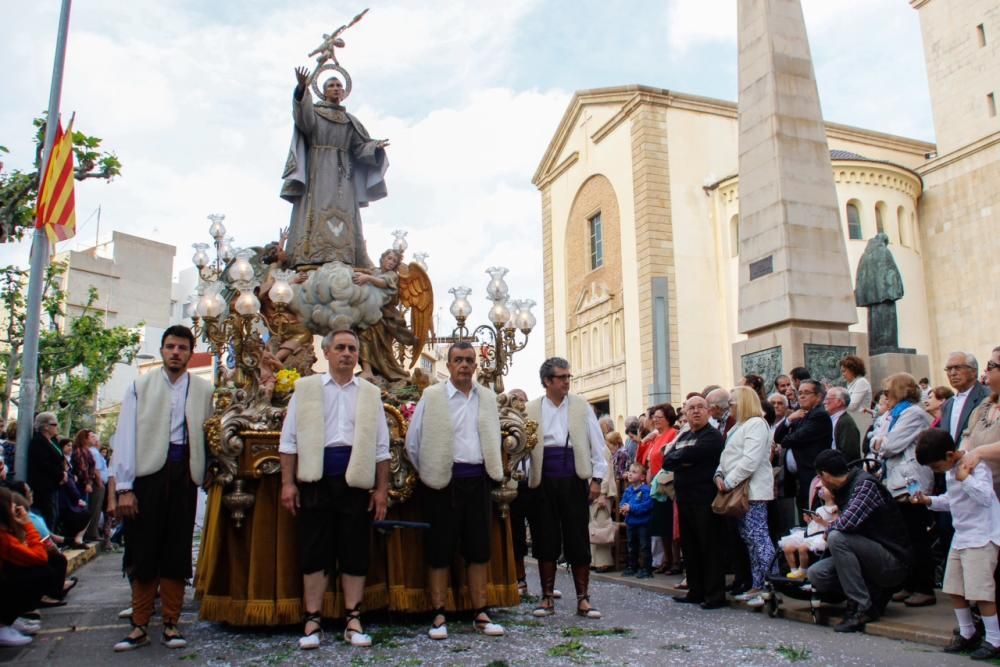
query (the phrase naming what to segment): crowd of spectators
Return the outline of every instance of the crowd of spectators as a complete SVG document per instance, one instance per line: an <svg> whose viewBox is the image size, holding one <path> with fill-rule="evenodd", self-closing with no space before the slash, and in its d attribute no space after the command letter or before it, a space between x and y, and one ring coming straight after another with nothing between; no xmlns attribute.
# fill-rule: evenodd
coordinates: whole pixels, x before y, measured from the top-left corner
<svg viewBox="0 0 1000 667"><path fill-rule="evenodd" d="M1000 349L996 348L982 374L975 356L960 351L949 355L944 368L950 385L935 387L904 372L888 376L874 394L863 360L852 354L841 359L839 380L815 379L801 366L777 377L769 388L759 376L748 375L733 389L710 386L688 395L681 406L659 405L625 421L623 437L609 418L601 420L619 501L601 499L604 532L590 532L603 551L599 569L625 564L623 575L644 577L684 571L683 594L674 599L710 610L728 604L727 595L754 608L767 604L768 576L800 581L803 590L846 600L846 616L835 630L849 633L880 617L891 603L917 608L938 603L940 588L954 606L959 623L948 651L972 651L974 659L1000 658L994 583L1000 528ZM616 521L625 526L617 554L611 554L606 525ZM744 502L736 516L716 513L728 493ZM977 493L984 484L993 494Z"/></svg>
<svg viewBox="0 0 1000 667"><path fill-rule="evenodd" d="M73 439L59 436L59 424L55 413L41 412L36 416L28 456L27 481L15 481L17 422L7 424L0 468L0 632L0 646L20 646L30 643L41 628L43 608L64 605L66 596L77 583L76 577L67 577L67 551L97 543L108 549L112 520L107 507L110 451L101 445L97 434L90 430L79 430Z"/></svg>

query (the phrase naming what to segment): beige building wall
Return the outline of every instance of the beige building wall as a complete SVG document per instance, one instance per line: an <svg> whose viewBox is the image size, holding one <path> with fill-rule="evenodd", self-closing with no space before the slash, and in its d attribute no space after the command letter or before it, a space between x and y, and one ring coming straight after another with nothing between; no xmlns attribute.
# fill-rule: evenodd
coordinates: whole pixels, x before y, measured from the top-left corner
<svg viewBox="0 0 1000 667"><path fill-rule="evenodd" d="M1000 6L995 0L911 0L909 4L919 11L938 151L939 155L951 153L986 136L1000 131Z"/></svg>
<svg viewBox="0 0 1000 667"><path fill-rule="evenodd" d="M940 361L950 351L963 350L975 353L983 365L991 349L1000 343L1000 312L994 306L1000 296L1000 264L997 260L997 232L1000 227L1000 116L996 107L1000 104L1000 5L994 0L910 0L920 17L937 144L937 156L917 168L925 184L919 207L921 248L926 269L929 315L935 333L934 358ZM946 383L940 363L931 363L934 383Z"/></svg>
<svg viewBox="0 0 1000 667"><path fill-rule="evenodd" d="M542 197L546 310L546 353L568 357L574 367L574 390L594 401L608 400L616 422L642 410L652 402L654 354L652 277L667 278L667 353L669 400L678 404L686 393L712 383L733 384L732 344L741 339L736 322L738 256L733 245L734 220L738 218L737 130L736 104L639 86L583 91L575 96L534 178ZM931 345L925 299L917 200L921 190L920 179L911 171L934 146L926 143L829 123L827 129L831 145L872 159L837 162L834 170L842 216L848 200L859 203L865 240L848 242L852 273L867 241L876 231L875 208L883 210L883 223L908 293L899 304L901 344L929 353ZM616 202L618 226L620 281L609 271L581 270L590 248L584 245L586 219L597 209L611 213ZM594 330L611 357L595 355ZM853 330L866 331L863 309ZM616 338L618 316L622 323L620 348Z"/></svg>

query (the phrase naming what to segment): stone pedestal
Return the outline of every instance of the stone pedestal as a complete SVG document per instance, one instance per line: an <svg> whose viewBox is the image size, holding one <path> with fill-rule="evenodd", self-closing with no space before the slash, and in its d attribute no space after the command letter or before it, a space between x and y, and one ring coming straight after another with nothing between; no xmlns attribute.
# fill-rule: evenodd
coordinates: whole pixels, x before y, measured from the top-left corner
<svg viewBox="0 0 1000 667"><path fill-rule="evenodd" d="M845 330L820 329L791 324L776 327L734 344L733 349L734 377L738 378L750 373L761 375L764 379L765 387L772 388L775 377L797 366L809 368L812 378L834 380L840 379L839 362L846 354L855 354L863 358L867 356L867 335L860 333L855 333Z"/></svg>
<svg viewBox="0 0 1000 667"><path fill-rule="evenodd" d="M898 372L907 372L919 381L923 377L930 377L930 367L928 355L900 353L885 353L872 355L869 360L867 376L875 393L882 387L882 382L889 376Z"/></svg>

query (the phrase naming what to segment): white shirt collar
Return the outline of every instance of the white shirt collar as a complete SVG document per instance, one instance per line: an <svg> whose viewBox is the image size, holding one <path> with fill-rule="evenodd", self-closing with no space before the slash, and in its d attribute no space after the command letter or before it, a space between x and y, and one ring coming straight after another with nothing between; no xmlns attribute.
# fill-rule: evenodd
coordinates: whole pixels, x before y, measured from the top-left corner
<svg viewBox="0 0 1000 667"><path fill-rule="evenodd" d="M835 422L846 410L846 409L842 409L830 414L831 420L832 418Z"/></svg>
<svg viewBox="0 0 1000 667"><path fill-rule="evenodd" d="M449 399L453 397L457 393L461 393L459 389L452 383L450 378L446 383L446 392ZM467 398L477 393L477 382L472 382L472 388L468 397ZM465 396L464 392L462 396Z"/></svg>
<svg viewBox="0 0 1000 667"><path fill-rule="evenodd" d="M967 397L971 391L975 386L975 384L973 384L968 389L963 392L958 392L955 397Z"/></svg>
<svg viewBox="0 0 1000 667"><path fill-rule="evenodd" d="M178 378L176 382L172 382L169 377L164 367L161 367L161 373L164 380L168 385L168 386L173 388L177 388L183 384L187 380L188 376L188 371Z"/></svg>
<svg viewBox="0 0 1000 667"><path fill-rule="evenodd" d="M347 383L343 385L339 385L333 377L328 371L323 373L322 384L335 384L339 387L345 387L348 385L352 384L356 386L359 385L359 378L356 376L352 376L351 380Z"/></svg>
<svg viewBox="0 0 1000 667"><path fill-rule="evenodd" d="M546 403L553 409L558 410L568 403L568 396L563 398L562 402L558 405L554 404L546 394L543 398L543 404Z"/></svg>

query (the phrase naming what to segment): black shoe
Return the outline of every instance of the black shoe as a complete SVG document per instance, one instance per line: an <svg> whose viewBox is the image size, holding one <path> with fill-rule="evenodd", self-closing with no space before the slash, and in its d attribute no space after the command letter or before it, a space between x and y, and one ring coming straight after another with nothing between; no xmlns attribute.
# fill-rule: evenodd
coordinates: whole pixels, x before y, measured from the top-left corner
<svg viewBox="0 0 1000 667"><path fill-rule="evenodd" d="M691 598L685 595L676 595L671 598L676 602L684 604L702 604L703 600Z"/></svg>
<svg viewBox="0 0 1000 667"><path fill-rule="evenodd" d="M972 651L978 647L980 643L980 638L974 633L972 637L967 638L963 637L960 632L955 632L952 636L950 643L943 648L943 652L952 654L957 653L963 653Z"/></svg>
<svg viewBox="0 0 1000 667"><path fill-rule="evenodd" d="M842 621L834 627L834 632L845 633L851 633L864 630L866 624L874 620L869 610L857 611L845 617Z"/></svg>
<svg viewBox="0 0 1000 667"><path fill-rule="evenodd" d="M727 607L729 606L727 602L723 601L709 602L707 601L700 604L700 608L704 610L713 610Z"/></svg>
<svg viewBox="0 0 1000 667"><path fill-rule="evenodd" d="M984 639L979 647L968 656L974 660L992 660L1000 658L1000 647L995 646Z"/></svg>

